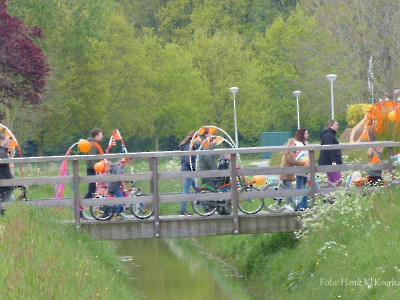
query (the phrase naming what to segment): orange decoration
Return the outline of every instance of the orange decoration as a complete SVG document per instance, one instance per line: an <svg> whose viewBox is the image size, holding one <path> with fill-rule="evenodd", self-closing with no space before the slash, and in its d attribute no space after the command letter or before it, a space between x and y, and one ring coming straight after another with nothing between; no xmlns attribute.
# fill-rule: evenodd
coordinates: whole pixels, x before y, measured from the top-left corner
<svg viewBox="0 0 400 300"><path fill-rule="evenodd" d="M301 162L308 163L310 162L308 158L304 157L302 157L298 160Z"/></svg>
<svg viewBox="0 0 400 300"><path fill-rule="evenodd" d="M256 175L254 176L253 177L252 182L256 185L263 185L266 181L266 180L265 176L261 175Z"/></svg>
<svg viewBox="0 0 400 300"><path fill-rule="evenodd" d="M391 111L390 111L388 115L388 119L393 122L397 121L396 120L396 112L397 111L393 110Z"/></svg>
<svg viewBox="0 0 400 300"><path fill-rule="evenodd" d="M90 142L84 139L80 139L78 143L78 147L81 152L85 153L89 152L89 151L91 147Z"/></svg>
<svg viewBox="0 0 400 300"><path fill-rule="evenodd" d="M94 169L96 173L102 173L104 172L106 168L106 164L105 164L104 160L102 160L98 162L94 165Z"/></svg>
<svg viewBox="0 0 400 300"><path fill-rule="evenodd" d="M392 101L388 100L388 101L377 102L366 114L364 130L360 137L359 137L358 141L375 141L377 136L381 135L381 134L389 129L389 123L384 120L389 120L395 123L395 129L398 130L400 111L400 103L396 101Z"/></svg>

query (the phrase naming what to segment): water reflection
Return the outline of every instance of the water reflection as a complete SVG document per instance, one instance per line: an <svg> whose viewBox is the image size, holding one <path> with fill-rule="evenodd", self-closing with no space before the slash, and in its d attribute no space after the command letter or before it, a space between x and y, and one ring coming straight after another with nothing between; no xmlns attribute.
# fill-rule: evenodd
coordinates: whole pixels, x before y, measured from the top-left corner
<svg viewBox="0 0 400 300"><path fill-rule="evenodd" d="M118 241L121 247L117 250L130 269L132 278L137 289L143 299L152 299L156 300L161 299L183 299L216 299L220 300L229 299L236 299L251 300L256 299L243 289L245 278L232 269L215 258L209 258L201 249L186 242L182 239L140 239L142 240Z"/></svg>

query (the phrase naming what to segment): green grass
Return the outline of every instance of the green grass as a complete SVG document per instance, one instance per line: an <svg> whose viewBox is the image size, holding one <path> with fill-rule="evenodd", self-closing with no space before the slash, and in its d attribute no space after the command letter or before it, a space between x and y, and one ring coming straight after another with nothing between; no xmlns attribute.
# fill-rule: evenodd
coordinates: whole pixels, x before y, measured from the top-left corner
<svg viewBox="0 0 400 300"><path fill-rule="evenodd" d="M23 206L19 203L15 202L0 219L0 254L2 267L0 269L0 299L132 299L135 292L128 283L127 273L116 255L112 244L108 242L95 242L86 234L70 225L66 225L59 222L59 214L50 209L41 209L28 206Z"/></svg>
<svg viewBox="0 0 400 300"><path fill-rule="evenodd" d="M258 293L265 293L269 298L288 299L295 297L299 299L308 299L313 294L315 299L331 299L335 298L350 299L397 299L400 295L400 262L397 255L400 244L400 234L398 230L400 224L399 213L400 187L377 188L376 192L365 197L358 193L349 194L344 191L337 191L335 205L320 205L303 215L303 230L292 234L288 233L198 238L212 252L239 267L248 277L250 288Z"/></svg>

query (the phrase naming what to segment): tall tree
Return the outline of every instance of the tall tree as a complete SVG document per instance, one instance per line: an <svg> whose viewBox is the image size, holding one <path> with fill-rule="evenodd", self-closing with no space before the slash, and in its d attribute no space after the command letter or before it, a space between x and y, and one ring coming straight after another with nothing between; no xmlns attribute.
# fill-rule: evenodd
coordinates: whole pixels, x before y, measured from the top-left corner
<svg viewBox="0 0 400 300"><path fill-rule="evenodd" d="M343 118L346 114L347 105L359 101L357 96L359 92L357 83L350 72L350 62L344 57L344 51L340 45L335 43L335 39L325 33L315 19L306 15L303 10L296 10L286 19L278 18L271 27L267 29L265 37L257 40L254 46L256 55L260 59L263 69L262 76L263 82L270 87L270 97L269 102L274 113L269 117L274 120L272 130L283 131L291 130L293 133L297 128L296 102L292 92L296 90L301 90L300 103L300 123L314 133L314 138L317 137L317 133L330 117L330 86L325 74L334 73L338 74L338 78L335 82L335 115Z"/></svg>
<svg viewBox="0 0 400 300"><path fill-rule="evenodd" d="M235 86L239 87L239 91L236 95L237 101L237 119L239 135L243 138L252 143L259 138L259 132L266 128L269 121L267 117L269 111L267 99L268 97L268 88L260 82L261 72L261 68L258 60L252 57L250 49L246 48L246 44L244 39L241 35L231 32L217 32L211 36L199 29L195 34L189 48L193 56L194 65L199 69L210 92L212 98L207 103L207 110L203 112L205 120L209 121L233 134L234 133L233 104L232 95L229 91L229 87Z"/></svg>
<svg viewBox="0 0 400 300"><path fill-rule="evenodd" d="M394 88L398 88L400 84L399 78L400 74L400 45L398 39L400 32L400 19L399 2L395 0L379 0L373 1L353 0L349 1L343 0L303 0L301 5L307 13L315 18L318 22L320 27L325 30L327 34L332 36L345 50L344 54L347 61L351 61L351 65L347 66L346 70L352 73L353 77L358 80L359 88L362 92L360 101L365 102L371 100L371 93L369 81L373 82L375 100L382 98L385 92L391 93ZM337 57L338 62L342 59Z"/></svg>
<svg viewBox="0 0 400 300"><path fill-rule="evenodd" d="M46 76L49 72L49 68L42 50L34 42L34 38L42 38L41 29L38 27L28 27L19 19L8 14L5 0L0 0L0 116L10 128L12 128L14 116L9 115L17 113L11 109L29 105L38 105L40 101L40 95L43 91L46 83Z"/></svg>

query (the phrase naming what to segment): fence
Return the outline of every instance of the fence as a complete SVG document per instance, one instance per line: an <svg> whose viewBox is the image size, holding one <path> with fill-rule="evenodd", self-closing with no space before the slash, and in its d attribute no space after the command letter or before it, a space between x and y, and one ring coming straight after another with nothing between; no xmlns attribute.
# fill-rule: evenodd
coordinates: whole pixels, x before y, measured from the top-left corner
<svg viewBox="0 0 400 300"><path fill-rule="evenodd" d="M256 191L241 193L240 198L245 199L260 197L281 197L302 196L309 195L314 204L317 194L325 191L317 188L315 181L316 173L331 171L349 171L353 170L368 171L372 169L377 170L388 170L391 175L394 169L393 158L394 147L400 147L400 142L375 142L369 143L328 145L310 145L302 147L291 147L292 151L301 150L309 150L310 167L291 167L287 168L273 167L254 167L237 169L239 155L269 152L280 152L285 151L289 148L280 146L268 147L237 148L209 150L202 150L201 155L216 155L231 154L231 166L229 170L219 170L188 172L174 171L158 171L159 159L167 157L176 157L184 155L199 155L199 151L182 152L178 151L92 155L39 157L0 159L0 164L8 163L21 164L50 162L67 160L72 162L73 170L72 175L64 177L57 176L39 177L30 177L0 180L0 186L73 184L75 186L73 198L56 199L52 198L31 200L25 203L42 207L46 206L53 207L75 207L75 226L80 227L79 206L85 206L107 204L118 204L121 200L117 198L82 199L79 193L79 185L99 181L107 182L114 181L150 181L150 195L139 197L127 197L123 199L125 204L152 202L154 210L154 223L156 235L160 233L159 210L159 204L163 202L199 201L231 199L233 208L233 222L234 232L237 233L239 228L238 220L238 190L234 188L228 193L195 194L183 195L179 193L161 194L159 190L159 180L165 180L189 178L231 177L233 187L237 187L237 176L266 175L274 175L286 173L310 173L311 188L307 190L276 190ZM387 162L371 165L365 162L330 166L316 166L316 151L339 149L345 150L358 149L367 149L371 147L387 147L388 157ZM79 174L79 161L107 158L113 160L122 157L127 157L133 160L138 159L147 159L149 164L149 171L133 174L88 176ZM0 205L2 210L10 204L3 201Z"/></svg>

